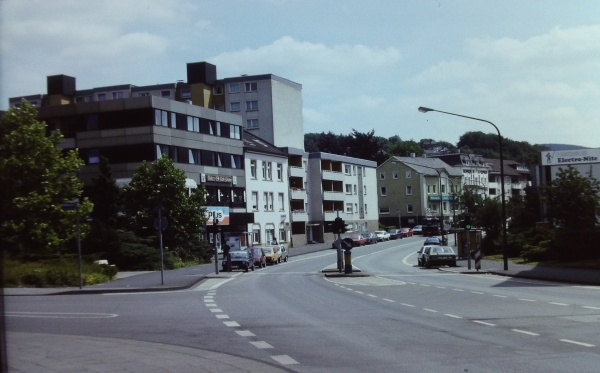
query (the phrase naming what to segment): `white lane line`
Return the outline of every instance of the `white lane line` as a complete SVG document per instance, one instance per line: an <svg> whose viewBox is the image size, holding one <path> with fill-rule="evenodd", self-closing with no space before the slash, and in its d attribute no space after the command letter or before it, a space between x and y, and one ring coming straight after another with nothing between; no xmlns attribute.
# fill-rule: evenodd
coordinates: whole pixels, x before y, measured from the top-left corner
<svg viewBox="0 0 600 373"><path fill-rule="evenodd" d="M407 282L407 284L415 285L415 283L413 282Z"/></svg>
<svg viewBox="0 0 600 373"><path fill-rule="evenodd" d="M205 299L204 302L207 303L214 303L216 302L212 299Z"/></svg>
<svg viewBox="0 0 600 373"><path fill-rule="evenodd" d="M396 302L394 300L383 298L384 301L391 302Z"/></svg>
<svg viewBox="0 0 600 373"><path fill-rule="evenodd" d="M503 298L507 298L507 296L499 295L492 295L495 297Z"/></svg>
<svg viewBox="0 0 600 373"><path fill-rule="evenodd" d="M473 320L474 323L476 323L488 326L497 326L494 324L485 322L477 320Z"/></svg>
<svg viewBox="0 0 600 373"><path fill-rule="evenodd" d="M562 303L556 302L547 302L550 304L562 306L569 306L569 304Z"/></svg>
<svg viewBox="0 0 600 373"><path fill-rule="evenodd" d="M419 285L427 287L431 286L430 285L426 284L419 284Z"/></svg>
<svg viewBox="0 0 600 373"><path fill-rule="evenodd" d="M479 292L471 291L472 294L476 294L483 295L485 294L483 292Z"/></svg>
<svg viewBox="0 0 600 373"><path fill-rule="evenodd" d="M377 296L376 295L368 294L366 294L370 297L377 298Z"/></svg>
<svg viewBox="0 0 600 373"><path fill-rule="evenodd" d="M534 336L539 336L539 334L523 330L515 329L510 329L515 332L524 334Z"/></svg>
<svg viewBox="0 0 600 373"><path fill-rule="evenodd" d="M215 316L219 319L229 319L229 316L224 314L219 314Z"/></svg>
<svg viewBox="0 0 600 373"><path fill-rule="evenodd" d="M240 325L240 324L234 321L225 321L223 322L226 326L231 327L239 327Z"/></svg>
<svg viewBox="0 0 600 373"><path fill-rule="evenodd" d="M287 355L278 355L274 356L271 356L272 359L283 365L289 365L298 364L300 363Z"/></svg>
<svg viewBox="0 0 600 373"><path fill-rule="evenodd" d="M523 298L519 298L518 300L532 302L536 302L536 300Z"/></svg>
<svg viewBox="0 0 600 373"><path fill-rule="evenodd" d="M62 312L58 313L40 312L9 312L4 313L5 316L18 317L41 318L102 318L111 318L119 316L118 314L96 313L76 313Z"/></svg>
<svg viewBox="0 0 600 373"><path fill-rule="evenodd" d="M209 307L217 307L216 303L207 303L206 306Z"/></svg>
<svg viewBox="0 0 600 373"><path fill-rule="evenodd" d="M274 348L273 346L264 341L254 341L249 343L260 349L265 349Z"/></svg>
<svg viewBox="0 0 600 373"><path fill-rule="evenodd" d="M595 347L595 345L581 342L565 339L560 339L560 341L567 343L569 343L579 345L585 347Z"/></svg>
<svg viewBox="0 0 600 373"><path fill-rule="evenodd" d="M214 296L212 295L206 295L205 294L204 299L213 299Z"/></svg>
<svg viewBox="0 0 600 373"><path fill-rule="evenodd" d="M461 319L463 318L461 317L456 315L450 314L446 314L444 315L452 318Z"/></svg>
<svg viewBox="0 0 600 373"><path fill-rule="evenodd" d="M598 286L572 286L575 287L585 289L596 290L600 290L600 287Z"/></svg>
<svg viewBox="0 0 600 373"><path fill-rule="evenodd" d="M346 288L347 290L351 291L354 290L350 288Z"/></svg>
<svg viewBox="0 0 600 373"><path fill-rule="evenodd" d="M600 307L586 306L581 306L584 308L598 310L600 310Z"/></svg>
<svg viewBox="0 0 600 373"><path fill-rule="evenodd" d="M236 330L236 333L241 336L246 337L250 337L255 336L255 334L247 330Z"/></svg>
<svg viewBox="0 0 600 373"><path fill-rule="evenodd" d="M438 311L430 309L424 308L423 309L424 311L433 312L433 313L437 313Z"/></svg>
<svg viewBox="0 0 600 373"><path fill-rule="evenodd" d="M417 306L409 304L403 303L401 303L401 305L409 307L415 307Z"/></svg>
<svg viewBox="0 0 600 373"><path fill-rule="evenodd" d="M462 289L452 289L452 290L461 292L465 290Z"/></svg>
<svg viewBox="0 0 600 373"><path fill-rule="evenodd" d="M436 286L436 288L441 289L446 289L446 287Z"/></svg>
<svg viewBox="0 0 600 373"><path fill-rule="evenodd" d="M356 293L363 294L365 293L361 291L356 291Z"/></svg>
<svg viewBox="0 0 600 373"><path fill-rule="evenodd" d="M211 312L216 313L220 313L224 312L220 309L218 308L217 308L210 309Z"/></svg>

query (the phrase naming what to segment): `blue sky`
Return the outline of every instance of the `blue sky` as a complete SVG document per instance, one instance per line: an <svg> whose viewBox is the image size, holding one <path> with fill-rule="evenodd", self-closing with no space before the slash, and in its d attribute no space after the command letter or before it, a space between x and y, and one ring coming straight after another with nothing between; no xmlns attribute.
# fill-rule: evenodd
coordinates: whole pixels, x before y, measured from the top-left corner
<svg viewBox="0 0 600 373"><path fill-rule="evenodd" d="M46 92L46 75L64 74L77 77L77 89L123 84L145 85L185 80L187 62L207 61L217 65L218 78L271 73L302 84L304 131L348 134L354 129L384 137L399 136L404 140L428 138L456 143L464 131L496 132L489 124L436 113L420 114L416 108L423 106L493 121L507 139L532 143L565 143L600 148L600 1L513 0L491 1L471 0L373 0L369 1L285 0L146 0L132 1L102 0L7 0L0 2L0 109L7 110L9 97Z"/></svg>

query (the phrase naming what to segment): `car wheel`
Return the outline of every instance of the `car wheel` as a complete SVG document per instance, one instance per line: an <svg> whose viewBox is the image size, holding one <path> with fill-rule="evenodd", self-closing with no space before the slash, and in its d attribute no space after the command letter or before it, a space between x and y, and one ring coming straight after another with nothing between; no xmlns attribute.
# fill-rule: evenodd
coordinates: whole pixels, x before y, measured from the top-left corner
<svg viewBox="0 0 600 373"><path fill-rule="evenodd" d="M288 261L288 257L286 256L284 260L284 262L287 262Z"/></svg>
<svg viewBox="0 0 600 373"><path fill-rule="evenodd" d="M418 266L422 266L421 261L422 260L418 259Z"/></svg>
<svg viewBox="0 0 600 373"><path fill-rule="evenodd" d="M251 268L252 272L253 271L255 270L255 266L253 265Z"/></svg>
<svg viewBox="0 0 600 373"><path fill-rule="evenodd" d="M426 260L425 263L425 267L429 269L431 268L431 264L429 260Z"/></svg>
<svg viewBox="0 0 600 373"><path fill-rule="evenodd" d="M249 272L249 268L247 267L246 266L245 272Z"/></svg>

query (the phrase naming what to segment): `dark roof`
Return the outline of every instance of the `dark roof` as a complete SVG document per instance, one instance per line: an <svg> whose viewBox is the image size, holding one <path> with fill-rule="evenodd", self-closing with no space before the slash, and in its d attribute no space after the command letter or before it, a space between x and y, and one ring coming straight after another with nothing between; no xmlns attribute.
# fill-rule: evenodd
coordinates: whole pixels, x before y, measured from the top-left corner
<svg viewBox="0 0 600 373"><path fill-rule="evenodd" d="M503 170L505 176L520 176L522 173L515 171L517 170L511 166L519 163L513 160L512 160L503 160L504 165ZM492 166L490 170L490 174L500 174L500 160L496 159L484 158L484 161Z"/></svg>
<svg viewBox="0 0 600 373"><path fill-rule="evenodd" d="M244 150L249 152L264 153L279 156L286 157L287 159L288 154L267 141L261 138L256 136L249 131L243 130L243 136Z"/></svg>
<svg viewBox="0 0 600 373"><path fill-rule="evenodd" d="M419 173L426 175L433 176L438 176L436 169L444 169L446 173L450 176L455 177L462 177L462 172L461 172L450 166L450 165L438 158L409 157L401 157L395 156L388 159L385 163L392 161L400 162L410 167Z"/></svg>

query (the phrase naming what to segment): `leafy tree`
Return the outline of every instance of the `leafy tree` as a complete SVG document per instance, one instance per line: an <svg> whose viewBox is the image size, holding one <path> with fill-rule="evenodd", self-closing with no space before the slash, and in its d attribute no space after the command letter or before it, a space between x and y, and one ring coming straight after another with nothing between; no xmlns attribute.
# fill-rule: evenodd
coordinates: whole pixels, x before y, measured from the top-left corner
<svg viewBox="0 0 600 373"><path fill-rule="evenodd" d="M318 140L320 136L320 134L314 133L306 133L304 136L304 150L309 153L314 152L319 152L318 144Z"/></svg>
<svg viewBox="0 0 600 373"><path fill-rule="evenodd" d="M348 156L377 162L379 164L384 161L387 157L382 153L383 151L379 144L379 139L374 134L374 130L364 133L359 132L353 128L351 135L346 140L348 147L346 154Z"/></svg>
<svg viewBox="0 0 600 373"><path fill-rule="evenodd" d="M65 243L76 235L75 211L63 211L62 204L82 195L83 184L74 175L84 164L75 150L64 152L59 146L64 138L57 130L47 135L47 125L37 120L37 110L24 99L20 107L7 110L0 120L0 203L3 210L0 219L0 231L4 246L13 254L22 258L38 258L65 250ZM79 211L83 216L92 210L92 205L87 199L80 204ZM85 219L81 219L82 229L86 229Z"/></svg>
<svg viewBox="0 0 600 373"><path fill-rule="evenodd" d="M172 160L164 156L152 164L145 162L136 170L130 183L123 187L123 202L129 230L133 231L139 237L148 237L157 235L153 222L157 215L155 208L160 204L164 207L163 216L168 219L168 227L163 234L163 245L168 248L171 254L184 261L190 261L209 258L210 254L207 248L200 243L200 238L206 218L204 205L205 205L204 188L198 188L188 195L188 190L185 186L185 175L183 171L175 167Z"/></svg>
<svg viewBox="0 0 600 373"><path fill-rule="evenodd" d="M597 222L597 216L600 215L600 182L594 178L582 176L574 167L570 166L565 169L560 168L556 178L549 183L543 186L543 199L546 203L547 209L546 213L548 218L555 223L571 231L576 231L586 229L592 229Z"/></svg>
<svg viewBox="0 0 600 373"><path fill-rule="evenodd" d="M100 221L107 224L114 225L116 222L117 216L119 209L119 202L120 190L112 176L112 170L107 158L101 156L99 166L99 177L92 179L94 186L90 194L90 199L94 204L94 210L92 214L94 221Z"/></svg>
<svg viewBox="0 0 600 373"><path fill-rule="evenodd" d="M411 153L415 153L416 156L420 156L423 154L423 150L419 144L413 140L409 140L407 141L403 141L397 142L388 146L386 153L388 157L397 156L401 156L405 157L410 156Z"/></svg>

